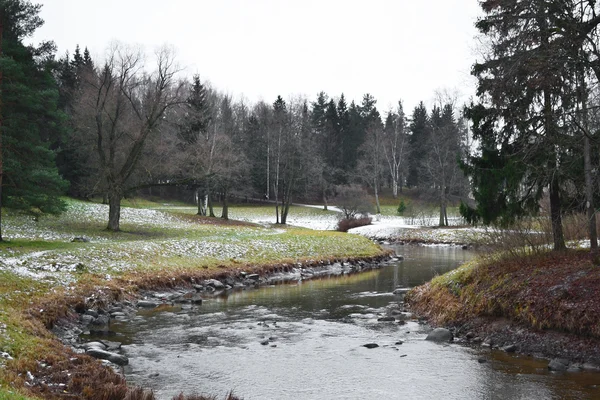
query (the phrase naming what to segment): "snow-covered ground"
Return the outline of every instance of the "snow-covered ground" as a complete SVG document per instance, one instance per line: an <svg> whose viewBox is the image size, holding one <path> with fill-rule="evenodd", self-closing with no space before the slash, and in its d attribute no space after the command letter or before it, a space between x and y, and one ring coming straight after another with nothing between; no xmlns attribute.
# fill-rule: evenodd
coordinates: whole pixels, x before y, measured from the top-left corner
<svg viewBox="0 0 600 400"><path fill-rule="evenodd" d="M431 229L439 221L435 218L422 218L418 219L392 216L373 215L371 225L350 229L349 232L377 240L391 241L396 240L420 240L424 242L441 243L468 243L469 235L473 235L477 230L472 228L459 228ZM292 213L288 216L288 224L318 230L335 230L342 210L334 206L328 206L328 212L321 215L299 216ZM247 221L259 223L273 222L272 217L269 221L261 217L247 217ZM323 209L323 205L301 205L301 206L319 209ZM463 221L456 217L451 223L458 224Z"/></svg>

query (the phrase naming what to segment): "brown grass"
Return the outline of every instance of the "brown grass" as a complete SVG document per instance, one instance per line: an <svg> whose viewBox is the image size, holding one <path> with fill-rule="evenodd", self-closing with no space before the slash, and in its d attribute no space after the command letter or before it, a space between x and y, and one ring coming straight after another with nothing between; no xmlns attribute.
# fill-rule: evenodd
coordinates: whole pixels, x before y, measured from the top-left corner
<svg viewBox="0 0 600 400"><path fill-rule="evenodd" d="M488 260L450 275L443 276L410 292L407 299L415 311L433 319L435 323L444 324L463 321L482 316L502 317L539 329L552 329L600 339L600 269L597 258L586 251L568 251L566 252L550 252L523 257L506 258L494 261Z"/></svg>

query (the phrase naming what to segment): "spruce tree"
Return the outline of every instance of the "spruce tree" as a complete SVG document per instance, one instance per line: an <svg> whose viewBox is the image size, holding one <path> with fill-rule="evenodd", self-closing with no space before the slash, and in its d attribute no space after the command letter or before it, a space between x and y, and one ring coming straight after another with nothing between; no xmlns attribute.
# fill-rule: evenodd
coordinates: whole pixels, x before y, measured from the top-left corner
<svg viewBox="0 0 600 400"><path fill-rule="evenodd" d="M428 150L427 147L427 141L429 129L429 118L427 110L422 100L415 108L412 115L411 122L409 127L411 134L409 142L410 148L410 154L407 181L407 187L417 187L423 185L424 179L420 173L422 162Z"/></svg>
<svg viewBox="0 0 600 400"><path fill-rule="evenodd" d="M63 129L64 117L57 109L58 90L49 65L35 60L49 60L52 54L42 53L53 46L44 45L37 49L25 46L22 41L44 22L39 17L40 6L21 0L0 0L1 38L0 67L1 73L0 122L0 196L1 206L15 208L30 213L59 213L65 209L65 203L58 197L65 191L67 184L59 175L55 163L55 154L49 147L50 139ZM41 53L44 57L35 57Z"/></svg>

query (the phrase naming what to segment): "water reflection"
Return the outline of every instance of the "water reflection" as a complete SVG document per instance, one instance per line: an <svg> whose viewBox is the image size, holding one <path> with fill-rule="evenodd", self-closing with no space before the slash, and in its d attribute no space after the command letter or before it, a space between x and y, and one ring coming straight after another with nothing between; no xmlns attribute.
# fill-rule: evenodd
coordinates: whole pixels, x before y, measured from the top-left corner
<svg viewBox="0 0 600 400"><path fill-rule="evenodd" d="M395 250L406 258L394 266L360 274L232 293L226 297L206 300L201 307L173 308L159 313L145 312L131 322L111 326L119 331L126 355L131 358L125 374L130 382L155 389L158 398L168 399L182 391L223 395L231 389L246 399L438 399L565 399L592 398L600 394L595 386L599 374L556 375L548 373L543 363L527 358L514 358L503 353L485 352L456 345L440 345L424 341L426 328L414 321L403 324L376 320L401 299L391 293L397 286L410 287L420 284L469 260L473 255L458 248L399 246ZM377 343L380 347L371 350L362 346L367 343ZM487 363L478 363L480 357L486 357Z"/></svg>

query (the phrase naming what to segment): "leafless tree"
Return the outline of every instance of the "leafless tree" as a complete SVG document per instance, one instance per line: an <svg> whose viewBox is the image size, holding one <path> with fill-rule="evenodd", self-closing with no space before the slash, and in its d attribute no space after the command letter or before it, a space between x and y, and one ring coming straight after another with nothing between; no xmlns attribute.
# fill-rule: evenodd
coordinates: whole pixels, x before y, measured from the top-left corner
<svg viewBox="0 0 600 400"><path fill-rule="evenodd" d="M393 198L397 198L399 192L402 188L408 157L408 137L406 125L406 120L401 100L398 102L397 111L390 111L387 118L384 130L383 145L382 147L392 183Z"/></svg>
<svg viewBox="0 0 600 400"><path fill-rule="evenodd" d="M431 129L427 143L428 151L422 165L422 171L439 202L440 210L439 226L448 226L447 208L450 193L455 191L463 176L462 172L459 167L459 160L461 156L461 146L463 142L465 132L457 122L455 116L455 99L439 97L431 113Z"/></svg>
<svg viewBox="0 0 600 400"><path fill-rule="evenodd" d="M383 142L383 128L380 121L373 121L367 128L365 140L359 149L360 157L357 165L356 174L358 178L371 187L374 192L377 214L381 213L379 197L379 192L381 184L381 178L384 165Z"/></svg>
<svg viewBox="0 0 600 400"><path fill-rule="evenodd" d="M147 72L144 67L144 56L141 51L132 49L120 44L115 44L108 52L104 65L84 80L75 111L75 118L79 125L78 134L82 135L81 141L94 148L94 160L97 164L95 180L99 188L107 192L109 204L109 218L107 230L120 231L120 210L121 200L129 188L133 186L132 177L136 172L146 144L149 138L158 133L168 110L181 103L182 84L176 81L177 69L172 51L164 46L155 53L156 67L152 72Z"/></svg>

